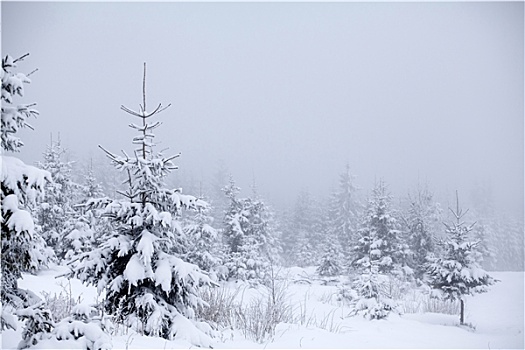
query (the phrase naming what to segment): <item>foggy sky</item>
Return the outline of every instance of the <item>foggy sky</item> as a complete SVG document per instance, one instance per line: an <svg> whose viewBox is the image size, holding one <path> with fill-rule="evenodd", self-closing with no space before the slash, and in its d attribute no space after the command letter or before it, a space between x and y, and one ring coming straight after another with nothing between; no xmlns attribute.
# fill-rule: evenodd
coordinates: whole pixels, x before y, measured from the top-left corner
<svg viewBox="0 0 525 350"><path fill-rule="evenodd" d="M111 151L130 150L133 131L126 126L134 120L119 109L121 104L136 110L141 102L142 63L147 62L147 93L149 106L172 103L172 107L158 116L164 123L156 135L162 147L170 147L170 152L181 152L180 170L206 180L217 168L219 160L224 161L241 187L248 188L254 176L262 193L272 202L292 205L299 190L306 189L316 195L326 195L348 162L365 194L377 179L383 178L399 196L423 182L453 201L456 188L465 194L477 184L490 184L500 207L523 214L524 124L524 3L114 3L2 3L2 52L17 57L29 51L30 55L19 69L26 73L38 68L26 90L25 102L37 102L40 116L31 123L36 130L22 133L26 145L19 157L29 164L39 160L52 132L60 132L63 145L79 157L99 154L98 143Z"/></svg>

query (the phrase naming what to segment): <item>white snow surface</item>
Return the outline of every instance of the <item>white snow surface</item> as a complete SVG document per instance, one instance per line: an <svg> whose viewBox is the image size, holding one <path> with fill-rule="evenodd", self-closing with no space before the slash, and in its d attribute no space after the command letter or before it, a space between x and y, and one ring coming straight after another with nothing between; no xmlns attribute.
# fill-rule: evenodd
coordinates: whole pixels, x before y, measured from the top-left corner
<svg viewBox="0 0 525 350"><path fill-rule="evenodd" d="M466 298L466 320L471 327L459 326L459 315L432 313L407 313L399 315L391 313L387 319L370 321L360 316L349 317L349 306L341 304L336 298L342 277L331 279L328 284L316 275L314 267L304 269L297 267L285 270L284 279L278 282L286 283L288 299L296 313L303 316L303 322L277 324L274 338L263 343L257 343L246 337L237 329L219 329L219 336L213 338L210 345L214 348L302 348L414 349L440 348L445 349L524 349L524 272L490 272L500 282L490 287L488 292ZM171 341L159 338L143 336L132 330L119 328L112 336L113 349L175 349L192 347L192 337L184 335L184 321L175 339ZM67 279L58 276L67 271L65 267L53 266L48 270L43 271L36 275L25 275L19 282L20 287L29 289L42 297L42 291L60 293L63 289L60 284L67 285ZM240 289L238 297L247 302L261 296L265 287L250 288L247 284L228 282L221 287L234 291ZM86 303L94 303L97 297L96 288L83 285L74 278L71 282L72 294ZM16 330L3 330L2 349L14 349L20 340L23 327L20 323ZM74 348L74 344L52 344L57 348Z"/></svg>

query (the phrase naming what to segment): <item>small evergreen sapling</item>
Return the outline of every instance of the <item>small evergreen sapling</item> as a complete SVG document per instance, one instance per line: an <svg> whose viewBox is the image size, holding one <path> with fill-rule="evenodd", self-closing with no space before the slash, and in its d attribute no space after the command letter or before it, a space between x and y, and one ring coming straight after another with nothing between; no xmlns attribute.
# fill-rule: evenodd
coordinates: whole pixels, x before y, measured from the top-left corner
<svg viewBox="0 0 525 350"><path fill-rule="evenodd" d="M50 315L43 307L43 302L20 312L21 319L27 318L28 326L22 335L23 339L18 346L19 349L45 349L70 348L92 350L107 350L112 349L111 338L106 332L96 309L90 306L83 304L75 305L71 311L71 315L65 318L56 324L51 321Z"/></svg>
<svg viewBox="0 0 525 350"><path fill-rule="evenodd" d="M274 234L268 209L262 201L256 198L236 198L240 189L236 187L232 178L230 178L230 185L224 188L224 192L230 201L230 206L224 218L224 228L223 232L226 246L225 259L225 264L229 271L229 278L244 280L251 280L257 282L264 282L267 276L271 261L275 261L279 255L276 249L276 240Z"/></svg>
<svg viewBox="0 0 525 350"><path fill-rule="evenodd" d="M196 209L200 207L207 207L206 203L191 196L181 194L179 190L172 190L164 187L164 177L177 168L172 161L180 155L165 157L158 153L154 153L153 130L160 126L161 122L151 122L150 118L166 109L160 104L151 112L147 112L145 87L146 71L144 64L143 102L138 113L122 106L122 110L140 119L141 125L132 124L128 125L139 133L132 141L138 147L132 155L119 156L103 149L115 167L126 174L127 191L119 193L125 198L113 200L106 198L90 201L91 207L104 207L104 215L111 219L113 230L107 233L99 247L82 255L72 274L88 284L97 286L99 293L105 291L104 307L106 312L114 316L116 321L134 327L145 335L161 337L167 339L182 338L201 346L209 346L210 338L200 330L207 326L192 321L196 308L205 304L198 294L198 289L203 285L210 285L211 279L195 265L188 263L175 254L174 242L179 232L180 224L177 218L182 208Z"/></svg>
<svg viewBox="0 0 525 350"><path fill-rule="evenodd" d="M354 287L358 296L355 301L354 312L370 319L381 319L387 317L390 311L394 310L396 306L387 293L387 286L392 276L388 276L385 271L382 270L383 262L380 249L381 245L381 241L374 235L374 231L365 230L361 231L361 237L358 242L359 252L360 258L354 262L357 274L354 280Z"/></svg>
<svg viewBox="0 0 525 350"><path fill-rule="evenodd" d="M460 209L458 196L456 191L456 197L457 205L455 211L449 208L456 220L451 224L445 224L446 228L445 252L442 257L432 258L427 266L430 286L440 292L439 296L449 300L460 300L461 309L460 312L460 324L464 324L464 296L488 291L487 287L495 283L494 279L480 267L476 260L476 249L478 242L469 241L469 234L473 228L474 224L467 226L462 220L468 211L464 212Z"/></svg>
<svg viewBox="0 0 525 350"><path fill-rule="evenodd" d="M400 238L400 233L397 220L391 207L391 197L387 192L384 182L379 182L374 189L363 218L361 227L358 231L359 239L354 250L357 258L352 262L357 274L355 281L357 292L360 297L356 305L356 313L361 313L365 316L372 319L378 319L386 317L396 307L387 292L387 286L391 278L399 278L403 273L403 245Z"/></svg>
<svg viewBox="0 0 525 350"><path fill-rule="evenodd" d="M198 265L204 271L208 272L215 281L221 276L220 267L222 263L221 255L222 251L218 248L219 238L218 231L210 225L214 220L209 214L210 210L207 208L198 208L196 213L183 228L185 236L188 241L185 257L188 262Z"/></svg>
<svg viewBox="0 0 525 350"><path fill-rule="evenodd" d="M326 250L321 263L316 270L319 275L325 277L330 277L338 275L343 271L340 265L341 257L339 252L335 246L329 246Z"/></svg>

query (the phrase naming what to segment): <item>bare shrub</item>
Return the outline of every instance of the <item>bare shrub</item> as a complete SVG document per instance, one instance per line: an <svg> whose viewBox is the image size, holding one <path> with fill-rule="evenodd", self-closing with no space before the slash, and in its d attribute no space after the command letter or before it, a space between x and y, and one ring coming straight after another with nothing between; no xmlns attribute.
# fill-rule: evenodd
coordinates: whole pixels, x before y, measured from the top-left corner
<svg viewBox="0 0 525 350"><path fill-rule="evenodd" d="M397 299L403 313L438 313L455 315L459 313L459 307L460 309L459 301L443 300L433 297L431 295L430 291L423 288L415 288L398 295Z"/></svg>
<svg viewBox="0 0 525 350"><path fill-rule="evenodd" d="M204 320L210 324L213 327L217 329L222 328L232 328L235 324L235 314L236 310L239 306L239 302L235 301L240 291L240 287L233 291L232 291L224 287L210 287L206 288L202 288L201 297L208 305L206 306L200 306L196 311L196 315L198 319Z"/></svg>
<svg viewBox="0 0 525 350"><path fill-rule="evenodd" d="M247 306L239 305L236 311L236 325L242 332L246 336L260 343L272 338L275 334L275 328L279 323L292 321L293 317L292 309L287 300L286 288L284 283L273 283L268 291L261 298L253 299Z"/></svg>
<svg viewBox="0 0 525 350"><path fill-rule="evenodd" d="M60 283L62 290L59 294L55 293L52 296L50 292L43 291L41 292L44 298L45 303L51 312L52 316L54 322L58 322L65 318L70 316L73 308L75 306L81 302L81 295L76 301L73 297L71 287L71 282L68 280L68 284Z"/></svg>
<svg viewBox="0 0 525 350"><path fill-rule="evenodd" d="M202 298L209 306L197 308L197 318L204 320L217 329L226 328L239 329L245 337L260 343L272 338L275 333L275 329L276 325L282 322L290 322L293 318L292 307L287 303L286 285L283 283L278 283L274 281L266 291L261 293L260 297L253 298L249 303L245 304L237 297L241 294L241 286L233 291L223 287L207 288L201 294Z"/></svg>

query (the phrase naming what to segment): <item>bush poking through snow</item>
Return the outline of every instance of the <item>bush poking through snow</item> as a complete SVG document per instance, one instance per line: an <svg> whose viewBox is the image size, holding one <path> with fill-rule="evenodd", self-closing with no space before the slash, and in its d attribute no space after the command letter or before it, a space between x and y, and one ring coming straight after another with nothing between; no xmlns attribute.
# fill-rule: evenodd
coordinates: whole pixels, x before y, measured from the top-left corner
<svg viewBox="0 0 525 350"><path fill-rule="evenodd" d="M284 322L292 322L293 318L293 311L291 305L287 302L286 284L276 283L271 288L266 288L260 285L259 287L267 290L257 298L254 298L247 303L243 303L238 297L241 291L241 286L232 292L223 287L208 288L202 292L201 297L210 307L197 309L197 318L205 320L215 328L220 329L228 328L235 329L239 329L246 338L251 339L259 343L272 339L275 334L275 329L278 324Z"/></svg>
<svg viewBox="0 0 525 350"><path fill-rule="evenodd" d="M63 290L60 294L54 293L52 296L50 292L43 291L41 292L44 298L44 301L48 308L50 309L54 322L58 322L63 319L71 315L72 310L80 301L80 296L78 302L74 299L71 290L71 282L69 281L68 285L60 284Z"/></svg>

